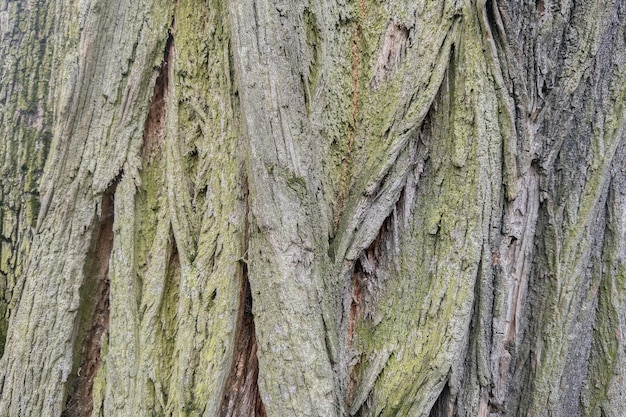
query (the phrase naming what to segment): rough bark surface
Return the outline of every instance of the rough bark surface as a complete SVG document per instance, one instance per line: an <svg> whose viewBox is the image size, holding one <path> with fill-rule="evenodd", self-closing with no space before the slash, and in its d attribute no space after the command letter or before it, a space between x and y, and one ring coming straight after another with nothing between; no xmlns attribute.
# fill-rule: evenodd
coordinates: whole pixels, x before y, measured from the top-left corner
<svg viewBox="0 0 626 417"><path fill-rule="evenodd" d="M376 0L216 0L0 1L0 356L0 416L429 416L623 416L626 411L626 1Z"/></svg>

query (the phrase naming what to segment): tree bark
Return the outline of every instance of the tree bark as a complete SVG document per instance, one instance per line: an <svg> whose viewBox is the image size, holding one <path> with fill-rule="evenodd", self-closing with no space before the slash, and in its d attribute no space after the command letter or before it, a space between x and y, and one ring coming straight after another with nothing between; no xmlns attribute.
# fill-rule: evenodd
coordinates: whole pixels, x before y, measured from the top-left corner
<svg viewBox="0 0 626 417"><path fill-rule="evenodd" d="M0 416L483 416L623 416L626 410L626 1L572 0L353 1L221 0L0 1L0 152L1 158L0 325Z"/></svg>

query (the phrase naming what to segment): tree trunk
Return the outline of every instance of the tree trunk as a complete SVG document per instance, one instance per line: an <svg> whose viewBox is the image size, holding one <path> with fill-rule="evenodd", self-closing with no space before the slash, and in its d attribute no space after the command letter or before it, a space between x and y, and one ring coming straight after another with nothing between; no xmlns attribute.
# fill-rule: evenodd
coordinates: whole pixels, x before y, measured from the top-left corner
<svg viewBox="0 0 626 417"><path fill-rule="evenodd" d="M624 416L626 405L626 0L511 0L415 1L159 0L1 0L0 9L1 246L0 261L0 416L460 416Z"/></svg>

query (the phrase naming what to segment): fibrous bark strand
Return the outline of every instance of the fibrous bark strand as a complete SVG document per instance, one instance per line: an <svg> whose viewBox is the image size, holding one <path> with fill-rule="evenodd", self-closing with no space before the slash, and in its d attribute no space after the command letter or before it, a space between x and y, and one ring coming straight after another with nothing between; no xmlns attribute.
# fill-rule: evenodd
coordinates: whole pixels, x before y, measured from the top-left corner
<svg viewBox="0 0 626 417"><path fill-rule="evenodd" d="M625 186L626 6L624 1L480 0L441 2L398 0L380 1L186 0L46 2L30 0L1 2L0 132L8 139L0 142L0 347L7 334L6 351L0 362L0 415L82 416L86 415L303 416L456 416L624 415L625 269Z"/></svg>

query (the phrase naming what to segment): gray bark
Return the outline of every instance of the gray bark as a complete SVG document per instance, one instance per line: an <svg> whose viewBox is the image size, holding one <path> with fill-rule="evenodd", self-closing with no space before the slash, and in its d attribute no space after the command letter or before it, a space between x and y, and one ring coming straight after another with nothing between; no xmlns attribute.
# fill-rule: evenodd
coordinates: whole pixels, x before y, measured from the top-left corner
<svg viewBox="0 0 626 417"><path fill-rule="evenodd" d="M482 416L620 416L626 414L626 346L626 1L378 1L178 0L5 1L0 2L0 123L1 141L0 344L0 416L9 416Z"/></svg>

